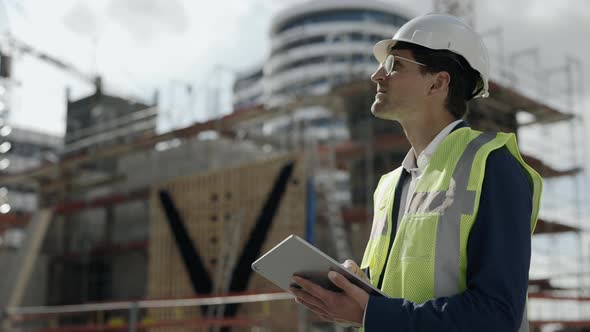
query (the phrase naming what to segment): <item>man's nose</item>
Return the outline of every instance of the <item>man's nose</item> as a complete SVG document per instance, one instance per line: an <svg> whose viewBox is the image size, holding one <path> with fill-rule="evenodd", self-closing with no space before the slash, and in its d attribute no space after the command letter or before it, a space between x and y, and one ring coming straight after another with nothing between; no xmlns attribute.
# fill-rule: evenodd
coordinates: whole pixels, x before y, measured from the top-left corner
<svg viewBox="0 0 590 332"><path fill-rule="evenodd" d="M371 80L375 83L379 83L383 82L386 78L387 76L383 67L384 66L379 66L375 72L371 75Z"/></svg>

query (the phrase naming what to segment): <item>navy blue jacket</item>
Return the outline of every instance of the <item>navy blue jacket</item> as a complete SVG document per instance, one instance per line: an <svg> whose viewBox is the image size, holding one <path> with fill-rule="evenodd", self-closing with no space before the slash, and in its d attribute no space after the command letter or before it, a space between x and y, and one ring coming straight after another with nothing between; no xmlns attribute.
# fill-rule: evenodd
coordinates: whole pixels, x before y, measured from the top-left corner
<svg viewBox="0 0 590 332"><path fill-rule="evenodd" d="M437 298L424 303L413 303L405 299L371 296L366 308L364 325L366 332L391 331L399 332L428 331L476 331L481 332L518 331L523 316L527 292L531 250L530 219L532 211L532 191L526 172L505 147L494 151L488 156L478 212L468 240L467 249L468 262L467 269L467 290L454 296Z"/></svg>

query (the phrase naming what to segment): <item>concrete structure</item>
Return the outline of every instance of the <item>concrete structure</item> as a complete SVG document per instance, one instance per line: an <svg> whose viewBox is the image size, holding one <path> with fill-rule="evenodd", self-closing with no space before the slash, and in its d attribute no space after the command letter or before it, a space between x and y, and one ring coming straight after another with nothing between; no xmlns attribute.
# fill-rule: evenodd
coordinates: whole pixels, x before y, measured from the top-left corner
<svg viewBox="0 0 590 332"><path fill-rule="evenodd" d="M47 134L37 131L5 125L1 133L2 139L0 143L0 173L11 174L22 172L38 167L45 163L58 162L58 154L62 146L62 138L56 135ZM37 201L37 196L34 188L27 186L3 186L0 182L0 204L8 204L8 206L0 207L0 213L7 213L11 211L14 213L30 213L36 210L38 206Z"/></svg>
<svg viewBox="0 0 590 332"><path fill-rule="evenodd" d="M238 77L234 86L234 106L237 108L259 104L270 106L283 104L294 97L312 94L325 94L332 86L345 82L366 78L374 71L376 63L372 54L372 46L378 40L390 38L397 29L407 21L411 15L405 9L379 1L347 0L343 1L311 1L283 10L273 19L270 32L271 46L271 53L263 68L256 68L244 73Z"/></svg>
<svg viewBox="0 0 590 332"><path fill-rule="evenodd" d="M234 108L239 109L256 105L264 105L269 108L279 108L298 99L328 94L336 87L349 83L367 80L376 67L376 62L372 54L372 47L376 41L391 37L399 27L409 20L411 14L405 9L395 5L377 1L346 0L342 1L310 1L283 10L272 21L270 31L271 49L269 57L262 68L254 68L238 76L234 85ZM341 142L350 138L347 114L335 112L332 106L311 104L297 109L291 113L251 120L240 124L240 129L259 135L271 137L286 146L309 144L313 141L318 144ZM339 187L348 187L348 174L342 172L335 179ZM341 202L348 204L351 196L347 193Z"/></svg>
<svg viewBox="0 0 590 332"><path fill-rule="evenodd" d="M146 297L147 293L148 242L150 221L150 207L149 190L153 185L182 177L268 158L275 155L247 141L237 143L222 137L205 135L165 141L157 144L151 149L136 151L108 161L116 166L111 174L116 174L116 179L104 185L94 186L69 195L71 204L63 205L62 214L52 223L45 245L45 253L54 258L49 266L49 291L47 300L49 304L61 304ZM105 203L80 209L76 202L93 200ZM111 199L118 196L124 197L120 201Z"/></svg>
<svg viewBox="0 0 590 332"><path fill-rule="evenodd" d="M143 103L119 97L104 94L99 86L94 94L72 101L67 96L67 120L63 156L69 156L91 152L100 147L110 146L128 142L138 137L147 136L155 133L158 110L155 105L147 105Z"/></svg>

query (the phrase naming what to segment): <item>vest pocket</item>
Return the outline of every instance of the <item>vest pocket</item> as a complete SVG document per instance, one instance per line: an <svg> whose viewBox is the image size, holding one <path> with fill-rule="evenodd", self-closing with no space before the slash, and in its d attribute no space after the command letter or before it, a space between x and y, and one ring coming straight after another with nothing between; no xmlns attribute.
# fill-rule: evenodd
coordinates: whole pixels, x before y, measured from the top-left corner
<svg viewBox="0 0 590 332"><path fill-rule="evenodd" d="M434 255L436 244L437 225L439 216L440 215L432 213L433 214L423 214L405 215L402 220L403 233L404 235L401 251L401 261L432 261L436 255Z"/></svg>
<svg viewBox="0 0 590 332"><path fill-rule="evenodd" d="M409 258L401 261L401 286L401 292L399 296L412 302L419 303L423 303L433 298L434 296L434 286L433 279L434 261L430 260L422 259Z"/></svg>
<svg viewBox="0 0 590 332"><path fill-rule="evenodd" d="M438 214L416 214L412 215L407 215L403 218L400 231L403 231L403 242L400 249L400 261L399 268L400 278L398 286L391 289L391 292L410 301L417 303L422 303L432 298L434 292L433 287L435 250L436 246L436 234L438 219ZM397 289L399 293L395 291Z"/></svg>

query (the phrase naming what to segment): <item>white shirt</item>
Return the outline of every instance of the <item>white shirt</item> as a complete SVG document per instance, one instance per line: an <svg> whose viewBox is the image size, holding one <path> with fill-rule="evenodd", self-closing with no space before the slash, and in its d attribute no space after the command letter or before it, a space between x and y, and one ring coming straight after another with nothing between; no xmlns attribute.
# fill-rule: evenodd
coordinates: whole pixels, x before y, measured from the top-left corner
<svg viewBox="0 0 590 332"><path fill-rule="evenodd" d="M405 209L404 210L406 213L409 206L408 202L415 192L416 185L427 165L440 144L450 133L456 125L464 120L456 120L440 131L437 135L421 153L417 157L413 146L410 150L402 162L402 167L411 174L411 178L408 189Z"/></svg>

